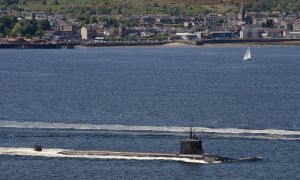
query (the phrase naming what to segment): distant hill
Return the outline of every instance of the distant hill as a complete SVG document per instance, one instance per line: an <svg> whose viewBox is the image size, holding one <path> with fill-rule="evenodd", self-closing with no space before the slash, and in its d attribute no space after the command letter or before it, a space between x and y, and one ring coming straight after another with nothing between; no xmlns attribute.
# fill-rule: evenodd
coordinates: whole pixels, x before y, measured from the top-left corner
<svg viewBox="0 0 300 180"><path fill-rule="evenodd" d="M83 15L110 14L114 15L121 14L125 16L149 14L164 14L194 16L211 12L223 13L228 12L238 12L243 1L244 0L0 0L0 7L6 7L17 10L33 10L38 11L38 10L50 12L50 11L55 12L68 13L76 16ZM245 0L245 4L248 10L254 11L293 10L300 11L300 0Z"/></svg>

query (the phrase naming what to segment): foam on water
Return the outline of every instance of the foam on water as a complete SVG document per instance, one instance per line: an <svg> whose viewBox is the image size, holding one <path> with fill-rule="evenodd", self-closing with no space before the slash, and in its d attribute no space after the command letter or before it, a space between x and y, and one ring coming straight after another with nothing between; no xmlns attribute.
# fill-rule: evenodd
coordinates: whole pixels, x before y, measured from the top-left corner
<svg viewBox="0 0 300 180"><path fill-rule="evenodd" d="M35 151L31 148L27 148L21 147L18 148L14 147L0 147L0 155L21 156L43 157L58 158L77 158L98 159L109 159L130 160L154 160L173 161L177 161L181 162L192 163L206 164L209 163L203 160L196 160L185 158L178 158L158 157L146 157L148 156L142 157L137 157L131 156L133 157L123 156L111 156L91 155L69 155L61 154L58 152L66 151L70 151L67 149L43 149L43 151L39 152L40 151ZM213 162L216 163L220 163L218 162Z"/></svg>
<svg viewBox="0 0 300 180"><path fill-rule="evenodd" d="M55 74L50 73L38 72L22 71L2 71L4 70L0 71L0 73L10 74L21 75L36 76L51 76Z"/></svg>
<svg viewBox="0 0 300 180"><path fill-rule="evenodd" d="M22 122L12 121L0 120L0 128L13 128L36 129L62 129L95 130L121 131L143 131L158 132L181 133L185 133L189 131L189 127L171 126L147 126L125 125L114 125L106 124L102 125L88 124L78 124L56 123L34 122ZM276 129L265 129L261 130L253 129L249 129L227 128L218 128L196 127L192 127L198 132L208 133L229 134L264 134L278 136L300 136L300 131L296 131Z"/></svg>

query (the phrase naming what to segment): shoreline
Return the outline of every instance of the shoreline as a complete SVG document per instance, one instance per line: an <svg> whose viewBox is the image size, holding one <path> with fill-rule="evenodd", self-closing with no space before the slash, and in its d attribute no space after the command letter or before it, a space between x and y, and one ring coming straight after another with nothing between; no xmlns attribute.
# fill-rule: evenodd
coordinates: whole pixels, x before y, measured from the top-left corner
<svg viewBox="0 0 300 180"><path fill-rule="evenodd" d="M106 47L104 48L113 47L126 47L137 48L145 47L143 48L155 47L176 48L180 48L197 47L201 48L218 47L237 47L258 46L271 46L278 47L282 46L289 47L295 47L300 46L300 41L295 40L295 41L289 40L291 41L281 41L273 42L275 41L265 42L217 42L200 44L196 44L196 41L179 41L159 43L147 44L132 45L118 44L110 45L102 44L90 46L89 45L81 44L73 45L73 47L80 48L97 48ZM67 49L68 46L65 46L61 44L5 44L0 45L0 49L59 49L62 47ZM5 46L9 45L9 47Z"/></svg>
<svg viewBox="0 0 300 180"><path fill-rule="evenodd" d="M300 46L300 42L298 41L291 41L287 42L255 42L239 43L221 43L207 44L201 45L204 47L238 47L255 46Z"/></svg>
<svg viewBox="0 0 300 180"><path fill-rule="evenodd" d="M77 47L91 48L92 47L156 47L177 48L198 47L236 47L257 46L300 46L300 41L299 39L295 40L287 39L289 40L279 41L275 41L277 40L271 41L268 40L264 41L258 41L232 42L228 42L224 41L218 42L220 41L210 42L204 42L203 44L196 41L183 41L183 40L168 42L162 42L157 44L157 42L152 44L152 43L148 44L134 45L135 46L129 45L117 44L112 46L103 44L95 45L95 44L91 46L89 44L88 46L83 44L76 46Z"/></svg>
<svg viewBox="0 0 300 180"><path fill-rule="evenodd" d="M197 47L201 48L212 47L238 47L257 46L273 46L277 47L282 46L291 46L295 47L300 46L300 41L291 41L287 42L265 42L261 43L257 42L237 43L214 43L199 45L193 44L189 44L177 42L169 43L161 45L150 45L130 46L88 46L78 45L74 47L78 48L76 47L81 48L106 48L123 47L140 48L145 47L143 48L154 47L174 48L180 48Z"/></svg>

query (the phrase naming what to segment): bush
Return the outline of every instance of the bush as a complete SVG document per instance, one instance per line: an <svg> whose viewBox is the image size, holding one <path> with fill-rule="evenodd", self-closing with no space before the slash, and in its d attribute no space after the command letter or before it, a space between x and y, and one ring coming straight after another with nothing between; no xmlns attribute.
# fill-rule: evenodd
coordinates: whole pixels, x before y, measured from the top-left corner
<svg viewBox="0 0 300 180"><path fill-rule="evenodd" d="M39 20L38 23L38 29L45 31L46 30L51 30L51 26L48 20L44 19L43 20Z"/></svg>

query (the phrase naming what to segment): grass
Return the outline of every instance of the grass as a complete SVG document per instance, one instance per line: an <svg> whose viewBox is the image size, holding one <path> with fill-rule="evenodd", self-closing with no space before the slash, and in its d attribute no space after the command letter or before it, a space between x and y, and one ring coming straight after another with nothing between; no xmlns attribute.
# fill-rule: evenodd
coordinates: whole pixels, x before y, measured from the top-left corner
<svg viewBox="0 0 300 180"><path fill-rule="evenodd" d="M85 14L87 10L94 10L97 14L97 9L109 9L111 14L117 14L121 12L126 16L132 15L155 14L175 13L175 15L178 10L180 14L187 15L194 15L206 13L211 12L223 13L231 9L233 6L224 5L228 0L222 0L223 4L202 5L201 0L135 0L58 0L59 4L57 5L53 4L54 0L44 0L48 3L43 4L43 0L19 0L19 3L13 6L26 10L41 11L46 11L50 9L55 12L66 12L74 10L81 11L74 14L79 13ZM4 0L0 0L0 4L3 3ZM238 2L240 0L235 0Z"/></svg>
<svg viewBox="0 0 300 180"><path fill-rule="evenodd" d="M87 14L86 12L93 11L89 14L101 14L101 11L108 11L108 14L122 14L125 16L133 15L156 14L162 14L166 13L173 14L178 14L195 16L199 14L204 14L210 12L222 13L229 12L237 12L240 8L241 3L245 2L249 10L256 11L289 10L293 10L300 11L300 0L57 0L60 4L56 5L52 2L56 0L9 0L11 2L17 1L19 2L8 6L12 8L19 8L27 10L40 11L46 11L50 9L56 12L71 13L72 15L81 14ZM7 0L0 0L0 7L6 6L4 2ZM42 3L46 1L46 4Z"/></svg>

